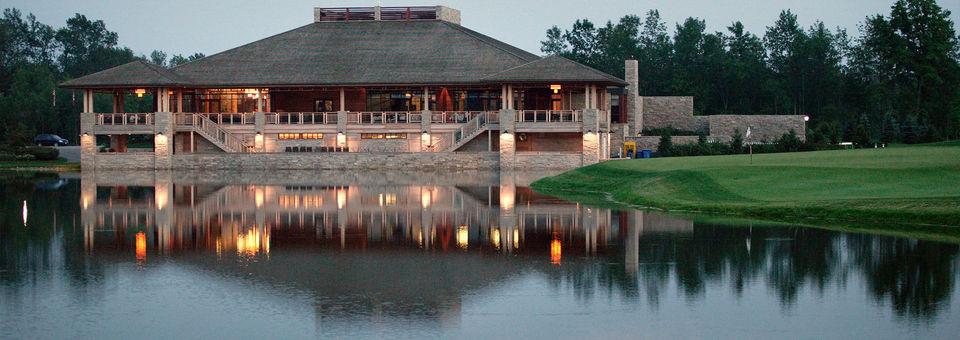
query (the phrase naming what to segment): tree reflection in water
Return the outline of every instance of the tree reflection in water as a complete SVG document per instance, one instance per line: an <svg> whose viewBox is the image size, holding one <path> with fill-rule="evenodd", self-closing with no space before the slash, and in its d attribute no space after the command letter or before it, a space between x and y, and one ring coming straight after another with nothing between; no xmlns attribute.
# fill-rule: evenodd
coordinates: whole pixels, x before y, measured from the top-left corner
<svg viewBox="0 0 960 340"><path fill-rule="evenodd" d="M748 290L764 288L772 290L784 310L792 309L805 290L820 296L833 287L844 288L851 278L864 281L873 300L886 304L902 318L933 321L954 298L958 245L894 237L775 226L698 223L654 213L592 209L543 197L515 184L473 182L468 185L380 183L360 186L354 183L243 185L167 181L132 185L73 181L56 191L41 190L35 183L45 179L9 177L1 178L0 280L5 295L17 295L20 287L35 281L34 273L63 268L76 295L103 288L114 265L142 261L147 269L160 258L222 273L226 277L293 287L314 295L318 318L347 318L359 315L396 315L436 317L458 312L462 299L521 274L542 276L553 290L588 302L600 297L645 304L656 310L673 284L690 304L701 302L712 289L725 289L738 299ZM19 218L24 199L30 208L30 228L24 228Z"/></svg>

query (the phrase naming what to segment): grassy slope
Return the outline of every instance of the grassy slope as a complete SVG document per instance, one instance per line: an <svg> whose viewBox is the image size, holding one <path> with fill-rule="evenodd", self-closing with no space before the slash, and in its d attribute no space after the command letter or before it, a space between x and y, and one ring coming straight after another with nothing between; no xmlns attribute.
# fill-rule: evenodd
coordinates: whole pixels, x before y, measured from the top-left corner
<svg viewBox="0 0 960 340"><path fill-rule="evenodd" d="M684 210L743 215L783 220L805 218L866 222L960 225L960 142L880 149L850 150L754 155L752 165L748 155L670 158L646 160L612 161L578 169L533 183L536 190L560 197L594 203L615 202L674 210Z"/></svg>

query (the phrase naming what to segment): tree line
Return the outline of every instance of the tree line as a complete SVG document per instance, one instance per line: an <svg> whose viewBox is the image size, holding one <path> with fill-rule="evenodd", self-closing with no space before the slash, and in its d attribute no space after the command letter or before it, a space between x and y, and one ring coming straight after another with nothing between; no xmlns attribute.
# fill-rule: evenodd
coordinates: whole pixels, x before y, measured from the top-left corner
<svg viewBox="0 0 960 340"><path fill-rule="evenodd" d="M819 20L809 27L801 27L796 15L789 10L783 11L761 36L746 31L740 21L730 24L724 32L707 32L704 19L689 18L675 26L672 36L657 10L648 11L645 18L628 14L617 21L598 26L586 19L578 20L568 29L550 28L541 44L541 52L566 57L617 76L624 76L623 61L629 58L639 60L641 82L639 94L644 96L673 95L694 96L696 114L798 114L811 116L809 137L835 142L840 140L877 143L934 141L960 138L960 43L949 13L932 0L898 0L891 7L890 14L867 16L860 26L858 37L852 37L842 28L830 28Z"/></svg>
<svg viewBox="0 0 960 340"><path fill-rule="evenodd" d="M56 29L38 21L33 14L23 15L17 8L4 9L0 22L0 121L4 122L4 128L0 130L0 145L15 146L30 144L35 134L42 133L59 134L75 143L79 132L79 114L82 107L82 96L79 91L57 88L59 82L93 73L140 59L164 66L171 67L203 57L199 52L190 56L174 55L168 61L167 54L161 51L153 51L149 57L136 54L129 48L118 45L118 34L108 30L102 20L92 20L79 13L66 20L65 26ZM128 109L137 110L150 107L150 99L128 102ZM112 110L112 101L108 98L97 100L97 110L101 112Z"/></svg>

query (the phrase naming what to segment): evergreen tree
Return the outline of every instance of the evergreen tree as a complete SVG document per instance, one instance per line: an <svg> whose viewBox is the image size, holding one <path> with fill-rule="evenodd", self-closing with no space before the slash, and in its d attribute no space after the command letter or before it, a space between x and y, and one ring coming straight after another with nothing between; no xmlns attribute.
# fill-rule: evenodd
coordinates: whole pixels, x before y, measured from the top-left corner
<svg viewBox="0 0 960 340"><path fill-rule="evenodd" d="M881 142L885 144L893 143L899 141L899 137L900 133L899 128L899 124L895 116L890 113L888 113L883 116L883 121L881 127Z"/></svg>
<svg viewBox="0 0 960 340"><path fill-rule="evenodd" d="M859 147L864 148L872 146L871 128L869 118L866 114L861 114L857 122L854 132L854 143Z"/></svg>

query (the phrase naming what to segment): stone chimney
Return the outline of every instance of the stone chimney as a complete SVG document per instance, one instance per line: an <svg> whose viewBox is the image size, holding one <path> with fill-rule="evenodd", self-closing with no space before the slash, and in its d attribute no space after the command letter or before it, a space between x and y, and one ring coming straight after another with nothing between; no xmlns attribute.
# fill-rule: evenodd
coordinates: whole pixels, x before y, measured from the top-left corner
<svg viewBox="0 0 960 340"><path fill-rule="evenodd" d="M629 130L628 133L629 136L639 136L643 130L643 108L642 97L639 96L639 68L637 60L625 60L625 80L628 84L625 93L627 97L627 118Z"/></svg>

